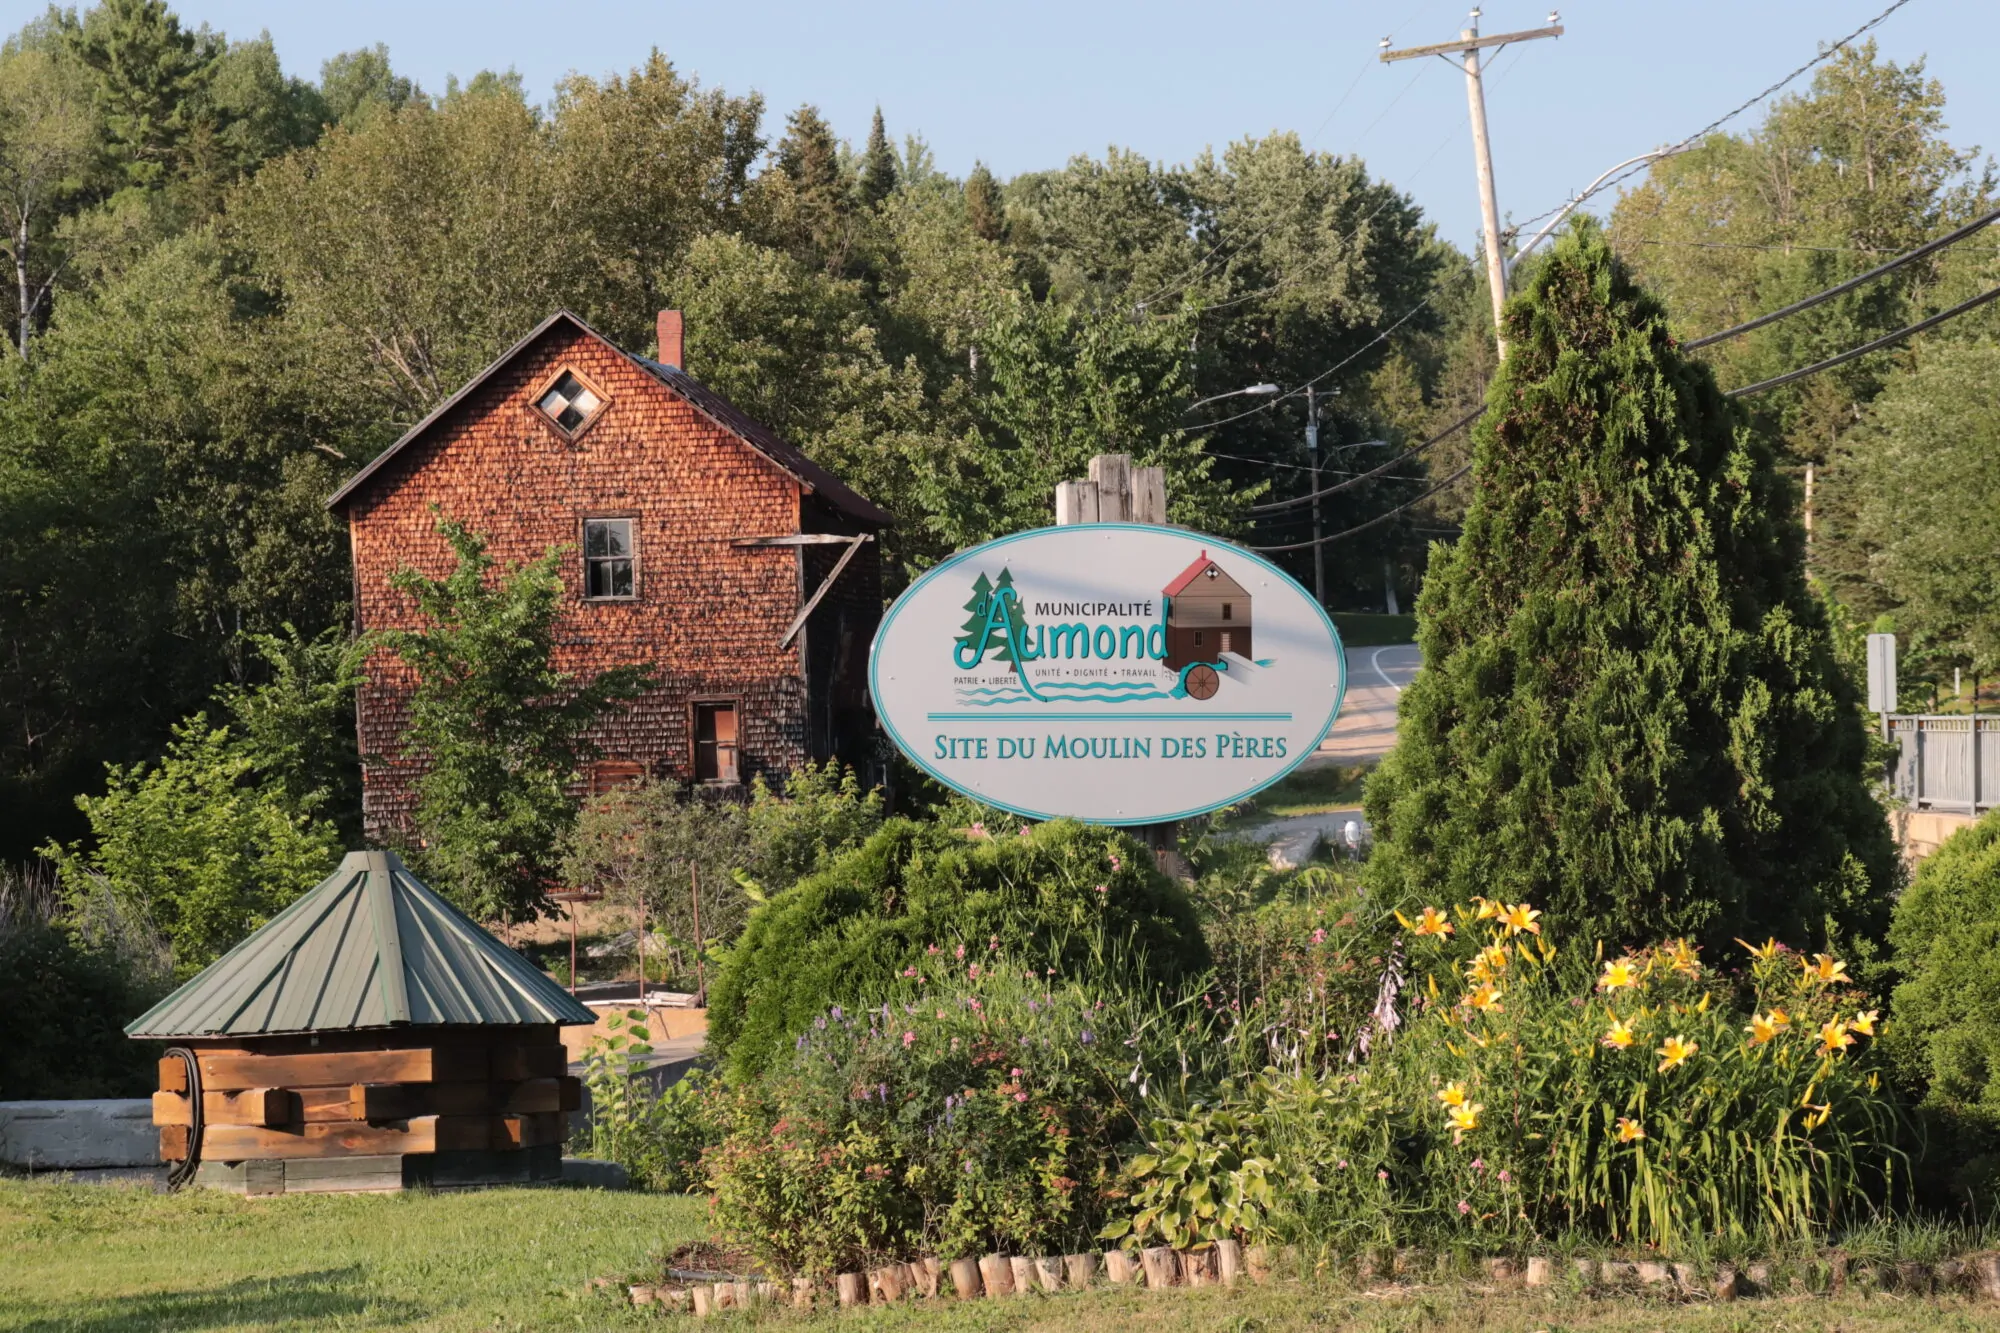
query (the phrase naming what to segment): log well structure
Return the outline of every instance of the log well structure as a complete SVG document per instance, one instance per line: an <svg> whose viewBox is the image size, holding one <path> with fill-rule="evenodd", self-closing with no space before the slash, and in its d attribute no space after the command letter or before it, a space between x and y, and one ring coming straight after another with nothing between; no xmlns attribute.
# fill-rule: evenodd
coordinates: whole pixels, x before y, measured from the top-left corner
<svg viewBox="0 0 2000 1333"><path fill-rule="evenodd" d="M579 1081L569 1075L557 1027L595 1021L589 1009L418 881L393 853L351 852L334 874L126 1029L133 1038L171 1041L153 1101L161 1155L174 1180L251 1194L444 1188L522 1183L559 1177L568 1114L580 1105Z"/></svg>

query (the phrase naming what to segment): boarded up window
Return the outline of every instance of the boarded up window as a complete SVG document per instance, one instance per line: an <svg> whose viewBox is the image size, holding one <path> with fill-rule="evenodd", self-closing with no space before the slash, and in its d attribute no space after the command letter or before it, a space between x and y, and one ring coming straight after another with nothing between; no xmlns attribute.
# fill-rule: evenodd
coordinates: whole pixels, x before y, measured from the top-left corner
<svg viewBox="0 0 2000 1333"><path fill-rule="evenodd" d="M703 782L734 783L738 781L737 711L733 703L702 703L695 705L695 778Z"/></svg>
<svg viewBox="0 0 2000 1333"><path fill-rule="evenodd" d="M645 765L635 761L620 759L605 759L597 762L591 766L589 777L589 791L591 795L599 795L619 787L631 785L640 781L645 775Z"/></svg>

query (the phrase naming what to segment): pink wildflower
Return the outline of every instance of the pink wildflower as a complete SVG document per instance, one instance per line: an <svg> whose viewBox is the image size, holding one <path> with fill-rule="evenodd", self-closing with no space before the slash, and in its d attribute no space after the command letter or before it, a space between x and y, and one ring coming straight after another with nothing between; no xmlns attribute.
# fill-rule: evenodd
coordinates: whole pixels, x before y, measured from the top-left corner
<svg viewBox="0 0 2000 1333"><path fill-rule="evenodd" d="M1468 1214L1473 1210L1466 1200L1460 1199L1457 1206L1462 1216Z"/></svg>
<svg viewBox="0 0 2000 1333"><path fill-rule="evenodd" d="M965 956L965 946L961 943L956 947L955 954L956 958L962 960Z"/></svg>
<svg viewBox="0 0 2000 1333"><path fill-rule="evenodd" d="M1014 1095L1014 1099L1018 1102L1024 1102L1028 1100L1028 1094L1022 1091L1017 1091Z"/></svg>
<svg viewBox="0 0 2000 1333"><path fill-rule="evenodd" d="M983 1005L980 1000L976 998L972 998L969 1002L971 1008L975 1010L983 1010Z"/></svg>
<svg viewBox="0 0 2000 1333"><path fill-rule="evenodd" d="M1114 853L1109 856L1109 863L1113 872L1116 873L1122 868L1122 862L1119 856Z"/></svg>
<svg viewBox="0 0 2000 1333"><path fill-rule="evenodd" d="M1326 931L1322 928L1316 928L1313 933L1311 939L1314 944L1324 943L1326 936Z"/></svg>
<svg viewBox="0 0 2000 1333"><path fill-rule="evenodd" d="M1022 825L1019 830L1019 836L1025 838L1031 836L1030 826Z"/></svg>
<svg viewBox="0 0 2000 1333"><path fill-rule="evenodd" d="M1337 1169L1342 1170L1348 1169L1350 1163L1345 1159L1341 1159L1337 1165Z"/></svg>
<svg viewBox="0 0 2000 1333"><path fill-rule="evenodd" d="M975 821L970 827L969 832L974 837L984 837L988 836L987 831L982 822Z"/></svg>
<svg viewBox="0 0 2000 1333"><path fill-rule="evenodd" d="M906 1031L902 1036L902 1043L906 1048L912 1045L916 1039L916 1034L912 1031Z"/></svg>
<svg viewBox="0 0 2000 1333"><path fill-rule="evenodd" d="M1388 1178L1388 1172L1383 1169L1378 1169L1377 1174L1378 1180L1382 1180L1386 1181Z"/></svg>
<svg viewBox="0 0 2000 1333"><path fill-rule="evenodd" d="M913 978L918 975L917 970L913 967L907 967L902 974L905 978Z"/></svg>
<svg viewBox="0 0 2000 1333"><path fill-rule="evenodd" d="M1507 1183L1512 1179L1510 1174L1507 1170L1503 1169L1498 1172L1497 1178L1503 1184Z"/></svg>
<svg viewBox="0 0 2000 1333"><path fill-rule="evenodd" d="M1095 890L1098 894L1103 895L1108 893L1108 886L1101 883L1095 886Z"/></svg>
<svg viewBox="0 0 2000 1333"><path fill-rule="evenodd" d="M1010 1070L1010 1077L1018 1079L1022 1075L1022 1071L1019 1067L1015 1067Z"/></svg>
<svg viewBox="0 0 2000 1333"><path fill-rule="evenodd" d="M1482 1172L1485 1168L1485 1164L1482 1157L1475 1157L1471 1164L1472 1168L1477 1172Z"/></svg>

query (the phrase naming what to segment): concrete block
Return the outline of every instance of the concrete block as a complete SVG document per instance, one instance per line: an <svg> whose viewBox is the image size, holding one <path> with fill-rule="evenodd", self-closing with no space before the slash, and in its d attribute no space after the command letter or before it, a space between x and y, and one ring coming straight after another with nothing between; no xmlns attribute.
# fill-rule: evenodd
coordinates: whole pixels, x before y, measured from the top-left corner
<svg viewBox="0 0 2000 1333"><path fill-rule="evenodd" d="M624 1189L629 1186L629 1174L623 1166L614 1162L589 1159L565 1157L561 1163L561 1178L564 1184L585 1188Z"/></svg>
<svg viewBox="0 0 2000 1333"><path fill-rule="evenodd" d="M151 1168L159 1165L159 1135L153 1123L150 1098L89 1100L0 1102L0 1162L35 1172L92 1168Z"/></svg>

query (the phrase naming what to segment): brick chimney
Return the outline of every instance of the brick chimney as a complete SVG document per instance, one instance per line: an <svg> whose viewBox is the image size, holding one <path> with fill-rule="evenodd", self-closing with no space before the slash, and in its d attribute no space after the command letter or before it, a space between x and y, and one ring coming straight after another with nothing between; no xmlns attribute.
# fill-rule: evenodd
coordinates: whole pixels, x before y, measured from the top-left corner
<svg viewBox="0 0 2000 1333"><path fill-rule="evenodd" d="M656 359L662 364L676 368L684 368L683 316L680 310L666 310L658 312L658 354Z"/></svg>

